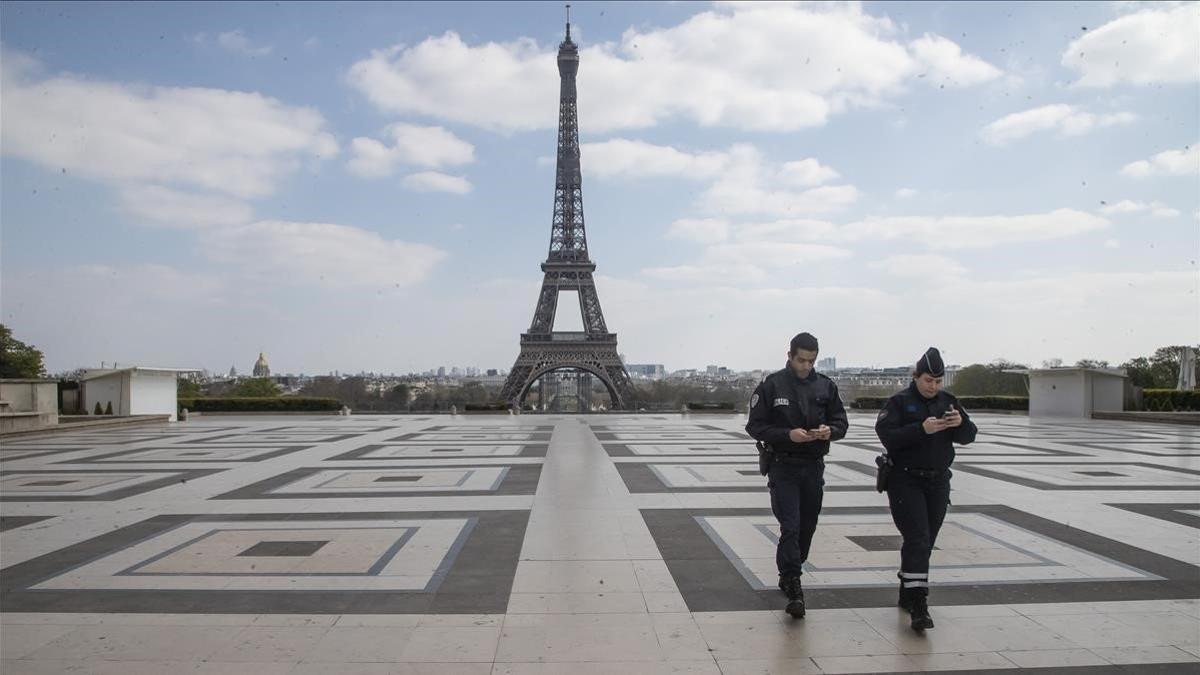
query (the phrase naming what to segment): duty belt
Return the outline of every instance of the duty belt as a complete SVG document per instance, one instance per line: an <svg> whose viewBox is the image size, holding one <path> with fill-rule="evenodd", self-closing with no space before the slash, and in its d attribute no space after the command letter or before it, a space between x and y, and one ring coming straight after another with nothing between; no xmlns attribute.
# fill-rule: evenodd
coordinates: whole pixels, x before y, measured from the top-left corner
<svg viewBox="0 0 1200 675"><path fill-rule="evenodd" d="M913 468L905 467L902 470L918 478L927 479L933 479L938 477L945 473L945 470L929 469Z"/></svg>
<svg viewBox="0 0 1200 675"><path fill-rule="evenodd" d="M788 464L805 464L822 462L824 459L820 456L805 454L776 451L774 454L777 462Z"/></svg>

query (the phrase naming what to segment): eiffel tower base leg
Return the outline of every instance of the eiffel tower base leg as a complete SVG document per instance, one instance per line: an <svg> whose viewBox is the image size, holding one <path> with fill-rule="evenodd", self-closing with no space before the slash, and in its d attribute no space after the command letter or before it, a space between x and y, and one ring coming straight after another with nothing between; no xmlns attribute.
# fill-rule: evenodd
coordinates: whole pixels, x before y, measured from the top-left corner
<svg viewBox="0 0 1200 675"><path fill-rule="evenodd" d="M529 340L527 336L522 336L522 348L501 393L503 399L520 409L533 383L545 375L554 371L572 369L587 372L600 380L608 391L614 409L625 409L631 402L632 384L616 350L615 338L608 344L585 340Z"/></svg>

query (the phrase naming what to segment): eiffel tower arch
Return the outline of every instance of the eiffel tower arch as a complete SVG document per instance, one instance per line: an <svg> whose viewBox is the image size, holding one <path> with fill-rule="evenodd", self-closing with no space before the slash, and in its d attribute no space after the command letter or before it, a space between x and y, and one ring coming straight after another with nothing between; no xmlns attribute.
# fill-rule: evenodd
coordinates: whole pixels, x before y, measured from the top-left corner
<svg viewBox="0 0 1200 675"><path fill-rule="evenodd" d="M540 378L556 371L573 370L589 373L601 383L609 393L613 409L623 409L630 404L631 381L617 351L617 335L607 330L593 276L597 265L589 258L584 220L577 109L576 78L579 62L578 46L571 40L569 16L565 38L559 47L557 60L560 77L560 97L555 188L551 235L547 260L541 264L543 280L530 329L520 337L520 352L501 392L503 399L518 407L522 405L531 388ZM583 327L582 331L553 331L559 296L562 291L577 292Z"/></svg>

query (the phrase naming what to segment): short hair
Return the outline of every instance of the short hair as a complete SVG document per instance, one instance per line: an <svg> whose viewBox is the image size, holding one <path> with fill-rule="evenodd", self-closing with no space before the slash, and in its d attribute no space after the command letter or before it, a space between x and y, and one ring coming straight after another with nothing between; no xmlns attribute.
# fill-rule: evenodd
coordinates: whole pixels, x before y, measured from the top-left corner
<svg viewBox="0 0 1200 675"><path fill-rule="evenodd" d="M790 355L794 355L801 350L819 352L819 344L817 338L808 332L802 332L793 337L790 343Z"/></svg>

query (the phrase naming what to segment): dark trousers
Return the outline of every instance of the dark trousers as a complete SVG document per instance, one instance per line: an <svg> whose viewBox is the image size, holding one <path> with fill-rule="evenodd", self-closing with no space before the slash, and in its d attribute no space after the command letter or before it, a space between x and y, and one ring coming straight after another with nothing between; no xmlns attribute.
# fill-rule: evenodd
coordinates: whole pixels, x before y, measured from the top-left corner
<svg viewBox="0 0 1200 675"><path fill-rule="evenodd" d="M780 526L780 533L776 557L777 567L781 577L802 575L802 565L807 560L823 499L823 480L824 463L816 458L810 461L787 463L777 460L772 463L768 475L768 486L770 491L772 510Z"/></svg>
<svg viewBox="0 0 1200 675"><path fill-rule="evenodd" d="M930 555L945 517L949 501L951 471L945 470L932 477L923 476L897 468L890 473L887 490L892 518L902 536L900 580L903 592L920 595L928 595L929 567Z"/></svg>

